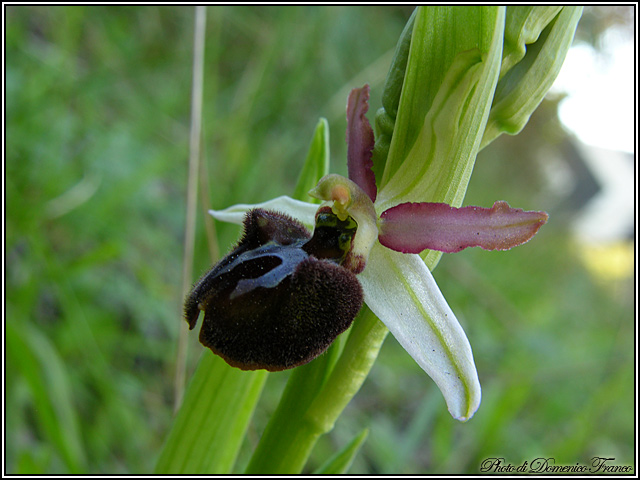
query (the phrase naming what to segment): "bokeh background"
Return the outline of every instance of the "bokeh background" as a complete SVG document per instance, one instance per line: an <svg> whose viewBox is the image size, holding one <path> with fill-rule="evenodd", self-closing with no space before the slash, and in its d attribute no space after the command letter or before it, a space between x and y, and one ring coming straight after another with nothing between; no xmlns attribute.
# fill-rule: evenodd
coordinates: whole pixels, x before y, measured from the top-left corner
<svg viewBox="0 0 640 480"><path fill-rule="evenodd" d="M173 383L182 298L181 285L190 118L194 9L190 7L7 6L6 13L6 176L5 473L146 473L151 472L172 420ZM444 256L433 275L470 338L483 390L482 405L472 420L463 425L450 418L439 390L390 335L369 377L330 434L320 439L307 467L310 472L366 426L371 432L349 473L477 473L484 458L501 457L516 466L539 457L554 458L557 464L588 464L593 456L615 457L615 464L635 465L634 162L632 154L588 146L561 125L557 113L564 94L556 88L518 137L502 136L479 155L464 204L489 206L500 198L519 208L548 210L551 219L534 240L508 253L471 250ZM292 191L319 116L329 119L333 172L346 173L344 102L350 89L368 82L372 89L371 113L375 112L395 44L412 7L212 6L207 9L204 85L202 198L208 203L199 207L194 276L206 271L211 262L205 231L204 208L263 201ZM575 43L599 56L607 33L614 30L631 41L635 24L634 7L586 7ZM240 472L275 405L289 373L270 374L237 465ZM218 249L222 255L237 238L238 227L217 224ZM192 372L202 350L193 333L189 340L188 372ZM595 112L588 121L594 125L609 121ZM604 212L607 222L594 221L593 210ZM590 218L593 236L584 228Z"/></svg>

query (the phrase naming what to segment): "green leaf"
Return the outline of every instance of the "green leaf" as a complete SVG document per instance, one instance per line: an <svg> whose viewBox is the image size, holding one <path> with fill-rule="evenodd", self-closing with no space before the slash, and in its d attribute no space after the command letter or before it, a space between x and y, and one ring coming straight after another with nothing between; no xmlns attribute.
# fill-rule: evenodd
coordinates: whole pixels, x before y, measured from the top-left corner
<svg viewBox="0 0 640 480"><path fill-rule="evenodd" d="M69 378L64 364L54 346L39 330L26 323L17 326L12 322L6 322L7 361L10 368L21 371L29 386L38 424L42 433L56 449L66 465L69 473L82 473L86 468L86 457L83 441L80 434L79 422L73 402Z"/></svg>
<svg viewBox="0 0 640 480"><path fill-rule="evenodd" d="M321 203L316 199L310 199L307 192L313 188L324 175L328 174L329 170L330 155L329 138L329 128L326 118L320 118L313 135L312 139L304 165L297 182L292 198L313 203Z"/></svg>
<svg viewBox="0 0 640 480"><path fill-rule="evenodd" d="M422 185L412 201L461 201L464 194L488 113L501 62L505 8L501 7L452 6L438 7L419 7L413 29L408 60L398 112L388 157L379 187L386 191L387 200L402 196L401 192L395 193L396 189L406 190L405 181L395 183L391 190L386 186L400 170L408 178L433 184L427 189ZM453 146L439 151L450 153L446 158L435 158L430 145L436 135L441 142L449 143ZM435 108L442 108L446 102L447 108L454 107L457 114L445 111L431 112ZM450 98L455 93L458 97Z"/></svg>
<svg viewBox="0 0 640 480"><path fill-rule="evenodd" d="M521 131L552 85L558 74L573 40L583 7L579 6L564 6L552 20L545 24L556 8L546 7L515 7L508 7L507 22L508 29L505 33L505 48L510 50L503 60L501 78L497 86L488 122L482 141L482 149L502 133L516 134ZM520 33L517 28L523 29Z"/></svg>
<svg viewBox="0 0 640 480"><path fill-rule="evenodd" d="M156 474L217 474L230 473L245 435L247 427L267 377L267 372L263 371L246 372L229 366L219 357L206 350L190 382L183 402L156 465Z"/></svg>
<svg viewBox="0 0 640 480"><path fill-rule="evenodd" d="M345 447L330 458L312 473L317 474L329 475L345 474L351 466L355 457L366 439L370 430L365 429L354 437Z"/></svg>

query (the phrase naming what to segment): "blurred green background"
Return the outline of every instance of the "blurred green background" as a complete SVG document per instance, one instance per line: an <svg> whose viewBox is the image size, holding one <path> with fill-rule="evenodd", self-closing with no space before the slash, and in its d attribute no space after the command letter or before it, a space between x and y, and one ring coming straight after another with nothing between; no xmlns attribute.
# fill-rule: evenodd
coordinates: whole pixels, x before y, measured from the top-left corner
<svg viewBox="0 0 640 480"><path fill-rule="evenodd" d="M173 378L182 299L181 284L189 132L194 8L184 7L10 7L6 7L6 473L150 473L172 420ZM450 418L439 390L390 335L364 387L347 408L332 433L320 439L307 467L310 472L366 426L371 432L349 473L477 473L483 458L500 457L515 465L541 457L554 457L556 464L588 464L593 456L614 457L616 465L634 463L634 327L633 250L631 238L596 251L604 270L596 270L584 261L597 254L577 242L568 227L582 203L551 192L544 158L577 156L556 117L558 98L544 102L520 136L500 138L479 155L465 203L487 206L501 198L520 208L548 210L551 220L531 243L507 253L470 250L443 257L434 276L470 338L483 390L483 401L473 420L463 425ZM344 113L347 91L368 81L372 88L371 113L375 112L395 44L412 7L211 7L207 9L203 119L203 150L210 207L263 201L292 191L318 117L327 117L331 128L332 172L345 173ZM289 373L270 374L238 463L240 472L277 401ZM596 46L608 27L627 22L628 11L587 7L576 40ZM199 214L194 277L205 271L210 263L202 210ZM239 235L236 227L216 225L222 254ZM191 333L188 366L191 373L203 349ZM622 255L623 269L605 268Z"/></svg>

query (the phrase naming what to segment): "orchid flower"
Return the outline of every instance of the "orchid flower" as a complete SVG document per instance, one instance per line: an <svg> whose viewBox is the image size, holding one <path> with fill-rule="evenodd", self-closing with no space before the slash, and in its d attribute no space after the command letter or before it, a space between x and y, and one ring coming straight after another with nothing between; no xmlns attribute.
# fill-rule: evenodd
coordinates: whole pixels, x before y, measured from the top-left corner
<svg viewBox="0 0 640 480"><path fill-rule="evenodd" d="M503 133L518 134L553 83L572 41L582 6L433 6L416 8L400 37L382 94L382 107L375 114L375 136L367 118L369 87L353 90L347 103L348 178L330 174L327 120L320 120L292 198L284 196L256 205L241 204L210 213L218 220L245 225L239 244L195 284L185 303L185 318L193 329L201 309L205 314L199 339L217 355L203 355L159 460L158 473L230 472L248 424L266 378L266 372L295 368L244 472L253 474L302 472L318 438L332 429L336 420L365 381L388 330L438 385L454 419L469 420L480 404L481 390L469 340L430 274L444 252L453 253L469 247L504 250L528 241L548 218L544 212L526 212L497 201L490 209L462 205L477 153ZM336 458L352 458L367 433L363 430ZM321 472L345 472L333 463ZM299 330L304 318L316 324Z"/></svg>
<svg viewBox="0 0 640 480"><path fill-rule="evenodd" d="M399 40L382 97L383 108L376 113L376 139L366 117L369 87L353 90L347 105L348 179L334 175L324 176L310 194L326 202L321 208L329 208L340 219L353 218L358 227L342 266L357 274L364 291L364 301L440 388L452 416L460 420L470 419L480 404L481 391L469 341L430 274L443 252L453 253L472 246L503 250L524 243L534 235L547 218L545 212L527 212L509 207L506 202L497 202L490 208L471 207L457 208L462 202L477 152L504 132L514 134L521 130L555 78L570 44L582 11L581 7L545 7L417 8ZM258 206L289 214L311 228L318 205L281 197ZM241 205L210 213L217 219L239 223L251 206Z"/></svg>
<svg viewBox="0 0 640 480"><path fill-rule="evenodd" d="M329 174L328 125L321 118L292 197L278 197L258 205L238 205L211 213L217 219L245 225L238 245L195 284L185 303L185 316L191 328L195 327L200 309L205 311L200 340L218 355L203 354L158 460L157 473L230 473L269 371L293 368L278 404L268 422L244 471L249 474L302 472L318 438L332 429L337 419L364 382L389 330L436 382L454 419L469 420L480 404L480 386L469 341L430 274L444 252L453 253L474 245L487 249L506 249L528 241L546 220L544 212L524 212L497 201L491 208L461 207L478 152L503 133L518 134L551 85L570 46L583 8L576 6L433 6L416 8L400 36L375 117L375 137L366 117L369 88L353 90L347 105L348 178ZM364 430L316 473L343 473L367 435ZM302 332L295 330L306 321L317 322ZM304 202L308 190L316 197Z"/></svg>
<svg viewBox="0 0 640 480"><path fill-rule="evenodd" d="M499 201L490 208L460 207L477 152L503 132L518 133L555 78L572 38L582 8L564 7L511 8L497 7L465 8L417 8L401 35L376 117L377 139L365 115L368 109L369 87L353 90L347 104L348 179L334 174L325 175L308 194L325 202L321 206L283 196L259 205L239 205L210 213L219 220L245 224L245 235L234 251L215 269L199 281L186 304L186 317L193 329L199 309L214 313L224 306L220 299L207 292L209 281L222 281L229 300L259 285L263 277L271 287L288 274L295 282L297 266L313 255L309 232L281 243L266 217L275 211L286 230L318 227L319 214L334 216L333 223L354 221L356 232L334 229L331 242L346 234L345 253L329 258L318 256L323 269L335 271L321 261L335 262L340 270L356 276L364 294L364 302L438 385L454 418L467 421L480 405L481 391L469 341L430 274L443 252L452 253L472 246L502 250L527 242L547 219L545 212L526 212ZM261 359L227 356L227 362L245 369L264 368L275 370L301 365L323 351L327 345L314 347L313 352L295 352L294 357L264 363ZM251 234L263 238L258 268L268 272L253 271L251 284L239 285L240 277L231 271L241 264L235 258L249 248ZM268 319L291 315L289 303L264 306ZM345 301L344 290L358 291L351 278L346 289L334 285L329 289L340 303ZM330 342L351 322L351 311L325 340ZM202 327L201 340L215 352L219 347L211 344L211 326ZM226 321L236 325L240 318L231 313ZM265 230L254 233L253 224L265 224ZM326 305L315 305L312 313L322 312ZM224 333L234 339L241 333L236 331ZM259 323L255 314L251 326ZM433 71L423 65L436 65Z"/></svg>
<svg viewBox="0 0 640 480"><path fill-rule="evenodd" d="M450 253L474 246L490 250L506 250L529 241L547 220L547 213L512 208L505 202L498 201L490 208L472 207L456 208L443 203L407 202L389 207L380 204L371 161L374 139L373 131L365 115L368 109L369 87L365 86L351 91L347 105L348 179L336 174L325 175L308 194L325 202L320 206L283 197L258 205L236 205L225 210L209 212L218 220L242 223L247 212L255 212L259 208L291 215L310 227L317 222L317 212L326 212L328 208L341 222L351 218L358 226L341 266L357 275L364 291L364 301L393 334L399 342L442 390L452 416L463 421L471 417L480 403L481 391L469 341L434 280L429 269L417 254L429 249ZM384 199L384 189L379 196Z"/></svg>

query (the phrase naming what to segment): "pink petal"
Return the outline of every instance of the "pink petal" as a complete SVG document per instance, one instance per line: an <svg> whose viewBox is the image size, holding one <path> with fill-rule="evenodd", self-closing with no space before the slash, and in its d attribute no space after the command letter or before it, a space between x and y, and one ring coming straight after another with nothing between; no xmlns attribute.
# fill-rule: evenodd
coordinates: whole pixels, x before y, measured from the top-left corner
<svg viewBox="0 0 640 480"><path fill-rule="evenodd" d="M456 208L444 203L404 203L388 209L381 215L379 240L381 244L393 250L405 253L418 253L426 249L436 250L448 253L458 252L468 247L477 246L487 250L506 250L526 242L533 237L548 218L547 213L511 208L506 202L496 201L491 209L472 206Z"/></svg>
<svg viewBox="0 0 640 480"><path fill-rule="evenodd" d="M365 115L368 110L369 86L365 85L361 88L353 89L348 97L347 108L347 124L346 139L348 147L348 172L349 178L367 193L371 200L375 201L377 193L374 174L371 168L373 167L372 152L375 141L374 134L370 124Z"/></svg>

